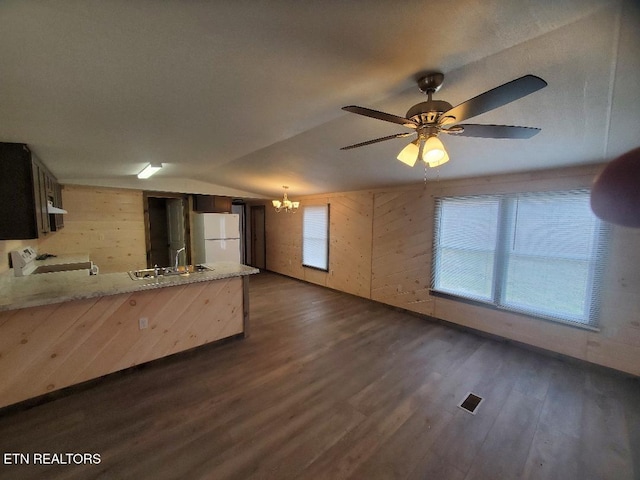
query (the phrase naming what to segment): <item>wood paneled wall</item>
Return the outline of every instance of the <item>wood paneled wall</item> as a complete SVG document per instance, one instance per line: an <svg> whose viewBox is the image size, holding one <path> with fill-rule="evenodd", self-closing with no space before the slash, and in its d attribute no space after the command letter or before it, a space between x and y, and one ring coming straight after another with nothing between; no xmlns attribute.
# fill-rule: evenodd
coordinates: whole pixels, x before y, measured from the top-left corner
<svg viewBox="0 0 640 480"><path fill-rule="evenodd" d="M63 203L64 207L69 213L65 215L64 228L38 241L38 251L61 254L88 253L91 260L100 267L100 273L119 272L146 267L145 232L142 191L133 190L65 185L62 191Z"/></svg>
<svg viewBox="0 0 640 480"><path fill-rule="evenodd" d="M169 287L10 311L0 312L0 407L8 405L62 388L243 332L243 280L239 277L227 279ZM148 329L139 330L139 320L142 316L148 318Z"/></svg>
<svg viewBox="0 0 640 480"><path fill-rule="evenodd" d="M299 213L276 213L270 204L266 206L266 229L267 269L293 277L363 297L370 298L371 272L371 232L373 209L373 196L371 192L354 192L346 193L305 197ZM314 269L302 267L302 219L304 206L330 204L330 220L329 271L325 272Z"/></svg>
<svg viewBox="0 0 640 480"><path fill-rule="evenodd" d="M605 281L599 332L593 332L512 313L487 308L429 295L433 228L434 198L438 196L529 191L548 191L588 187L602 167L597 165L526 173L430 182L413 186L297 198L303 205L331 202L331 228L330 273L326 274L301 268L301 214L277 214L267 205L267 268L273 271L455 323L538 347L631 373L640 376L640 241L640 231L613 226Z"/></svg>
<svg viewBox="0 0 640 480"><path fill-rule="evenodd" d="M430 274L428 267L431 260L431 227L433 206L427 188L421 186L411 190L406 189L396 191L376 192L374 200L371 298L380 302L425 314L433 315L433 299L429 296Z"/></svg>
<svg viewBox="0 0 640 480"><path fill-rule="evenodd" d="M145 233L142 191L96 187L65 185L62 190L63 206L69 213L65 215L64 228L57 232L53 232L40 239L0 241L0 273L9 270L9 251L32 245L40 251L61 255L66 254L89 254L91 260L99 266L101 272L105 273L126 271L146 267Z"/></svg>

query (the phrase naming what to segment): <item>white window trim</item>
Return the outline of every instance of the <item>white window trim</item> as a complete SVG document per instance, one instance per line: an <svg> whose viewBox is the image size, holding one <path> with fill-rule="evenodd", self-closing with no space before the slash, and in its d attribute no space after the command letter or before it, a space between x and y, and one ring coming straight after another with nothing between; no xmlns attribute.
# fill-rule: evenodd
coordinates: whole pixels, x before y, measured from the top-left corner
<svg viewBox="0 0 640 480"><path fill-rule="evenodd" d="M324 205L309 205L303 207L302 232L302 266L306 268L310 268L326 272L329 272L330 240L330 204ZM325 265L314 264L307 258L305 263L305 241L307 238L305 231L305 212L309 211L309 209L326 209L326 245ZM320 237L321 241L324 238Z"/></svg>
<svg viewBox="0 0 640 480"><path fill-rule="evenodd" d="M594 234L595 238L593 250L589 259L590 263L588 283L588 291L591 292L589 306L584 318L580 319L570 319L544 313L543 308L519 308L512 304L506 305L502 303L500 288L506 276L505 262L508 256L503 244L513 235L513 230L506 230L510 227L505 222L505 210L504 206L508 201L521 195L544 195L582 193L589 193L586 189L574 189L558 192L553 191L545 192L525 192L510 194L493 194L439 197L435 199L433 246L431 268L431 283L430 294L501 310L593 331L599 331L597 324L600 311L600 295L602 291L603 271L606 254L604 247L610 229L608 224L596 220L597 230ZM438 266L438 240L439 202L446 199L463 199L465 198L499 198L501 203L498 222L498 238L495 251L496 257L494 266L495 274L492 283L491 296L489 300L443 289L435 288Z"/></svg>

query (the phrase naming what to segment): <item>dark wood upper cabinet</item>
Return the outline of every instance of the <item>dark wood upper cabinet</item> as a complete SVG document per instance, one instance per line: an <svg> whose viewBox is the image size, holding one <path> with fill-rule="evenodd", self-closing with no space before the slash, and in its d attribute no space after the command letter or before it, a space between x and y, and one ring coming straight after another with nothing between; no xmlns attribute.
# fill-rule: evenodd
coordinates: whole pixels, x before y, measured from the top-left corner
<svg viewBox="0 0 640 480"><path fill-rule="evenodd" d="M212 195L193 195L193 211L199 213L231 213L232 199L231 197Z"/></svg>
<svg viewBox="0 0 640 480"><path fill-rule="evenodd" d="M62 208L62 203L60 186L55 178L31 151L24 144L12 143L0 143L0 211L0 240L36 239L63 227L63 216L59 214L48 214L48 201L52 201L54 206Z"/></svg>
<svg viewBox="0 0 640 480"><path fill-rule="evenodd" d="M50 214L49 217L50 221L50 225L51 231L57 231L64 227L64 214ZM60 184L54 181L52 195L53 201L53 205L57 207L62 208L62 188Z"/></svg>

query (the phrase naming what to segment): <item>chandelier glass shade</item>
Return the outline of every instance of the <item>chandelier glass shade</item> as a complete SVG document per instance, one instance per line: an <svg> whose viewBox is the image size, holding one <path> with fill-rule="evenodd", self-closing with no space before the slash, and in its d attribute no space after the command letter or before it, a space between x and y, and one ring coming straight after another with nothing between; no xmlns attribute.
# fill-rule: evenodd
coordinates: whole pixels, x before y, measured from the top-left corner
<svg viewBox="0 0 640 480"><path fill-rule="evenodd" d="M421 138L417 139L409 144L398 154L397 159L409 166L413 167L419 158L431 167L435 167L443 164L449 161L449 157L444 146L437 136L431 135L423 144Z"/></svg>
<svg viewBox="0 0 640 480"><path fill-rule="evenodd" d="M430 136L425 143L423 153L423 160L431 167L435 167L443 164L449 161L449 157L442 143L437 136Z"/></svg>
<svg viewBox="0 0 640 480"><path fill-rule="evenodd" d="M411 167L413 167L415 164L419 155L419 140L414 140L416 141L410 143L398 154L397 159Z"/></svg>
<svg viewBox="0 0 640 480"><path fill-rule="evenodd" d="M301 203L297 201L292 201L288 199L287 192L286 193L287 186L282 186L285 190L282 200L272 200L272 204L276 211L279 212L283 211L287 213L296 213Z"/></svg>

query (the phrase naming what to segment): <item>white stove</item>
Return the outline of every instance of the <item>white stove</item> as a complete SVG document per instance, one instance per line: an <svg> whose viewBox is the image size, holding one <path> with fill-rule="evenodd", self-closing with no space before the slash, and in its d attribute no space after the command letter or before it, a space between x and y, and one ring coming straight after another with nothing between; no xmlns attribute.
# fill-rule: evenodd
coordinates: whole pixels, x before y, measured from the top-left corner
<svg viewBox="0 0 640 480"><path fill-rule="evenodd" d="M77 270L87 270L87 274L94 275L98 273L98 268L92 261L68 263L54 263L48 262L44 265L36 265L37 253L33 247L26 247L19 250L10 251L14 274L17 278L33 274L48 273Z"/></svg>
<svg viewBox="0 0 640 480"><path fill-rule="evenodd" d="M24 249L11 251L11 258L15 276L25 276L34 272L37 268L35 261L38 253L31 247L22 248Z"/></svg>

